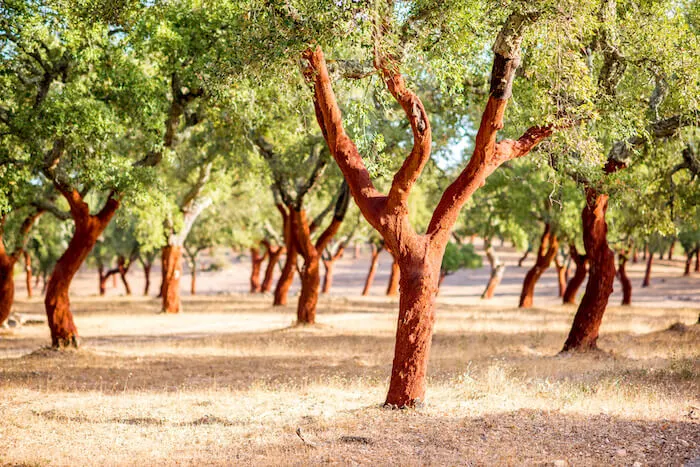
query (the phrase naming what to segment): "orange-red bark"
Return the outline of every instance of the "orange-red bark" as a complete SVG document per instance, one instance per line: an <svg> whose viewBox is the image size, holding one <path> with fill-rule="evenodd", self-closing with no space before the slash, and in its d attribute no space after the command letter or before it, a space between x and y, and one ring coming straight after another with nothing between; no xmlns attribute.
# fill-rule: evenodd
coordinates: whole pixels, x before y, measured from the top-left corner
<svg viewBox="0 0 700 467"><path fill-rule="evenodd" d="M400 272L400 268L395 258L392 263L391 271L387 288L386 295L389 296L395 296L399 294Z"/></svg>
<svg viewBox="0 0 700 467"><path fill-rule="evenodd" d="M587 267L588 261L586 256L578 253L573 243L570 247L570 254L573 261L576 265L576 270L573 276L567 284L563 297L563 304L576 304L576 295L579 289L585 280L588 272Z"/></svg>
<svg viewBox="0 0 700 467"><path fill-rule="evenodd" d="M262 264L268 256L268 252L267 249L262 255L258 247L250 247L251 261L250 291L250 293L257 293L261 292L261 284L260 277Z"/></svg>
<svg viewBox="0 0 700 467"><path fill-rule="evenodd" d="M277 208L280 212L283 218L283 226L286 255L285 261L275 289L273 306L279 306L286 305L288 300L288 293L293 281L297 265L297 243L295 239L295 234L292 229L290 213L293 207L289 206L285 206L281 204L277 204Z"/></svg>
<svg viewBox="0 0 700 467"><path fill-rule="evenodd" d="M32 272L31 257L28 251L24 250L23 252L25 275L25 281L27 292L27 297L31 299L33 294L32 281Z"/></svg>
<svg viewBox="0 0 700 467"><path fill-rule="evenodd" d="M78 333L70 309L69 290L73 278L93 248L99 237L105 230L119 206L119 201L110 195L105 205L97 215L90 215L89 207L77 190L73 189L62 190L62 194L68 201L75 226L75 230L67 249L57 262L49 280L44 301L49 325L51 332L52 343L54 347L78 346Z"/></svg>
<svg viewBox="0 0 700 467"><path fill-rule="evenodd" d="M378 264L379 255L382 249L381 246L379 249L376 245L372 244L371 247L371 260L370 265L362 293L362 296L366 296L370 294L369 293L375 277Z"/></svg>
<svg viewBox="0 0 700 467"><path fill-rule="evenodd" d="M541 276L551 264L557 253L559 244L557 237L553 232L550 224L545 224L545 230L542 236L535 264L528 272L525 277L520 297L519 308L526 308L532 307L534 295L535 285Z"/></svg>
<svg viewBox="0 0 700 467"><path fill-rule="evenodd" d="M589 278L584 296L575 316L573 324L568 337L564 345L563 351L583 351L597 349L596 345L600 326L613 286L616 271L613 251L609 248L607 240L607 224L605 218L608 202L608 195L599 193L595 189L587 188L586 193L586 204L582 212L583 239L590 267L589 272Z"/></svg>
<svg viewBox="0 0 700 467"><path fill-rule="evenodd" d="M266 293L271 290L274 277L274 271L282 254L286 251L285 247L272 245L268 242L266 242L266 246L268 253L268 261L261 287L261 292Z"/></svg>
<svg viewBox="0 0 700 467"><path fill-rule="evenodd" d="M338 247L335 253L325 258L323 258L323 262L325 270L322 289L322 293L326 294L330 292L333 280L333 274L335 262L343 256L345 247L342 243Z"/></svg>
<svg viewBox="0 0 700 467"><path fill-rule="evenodd" d="M181 312L181 302L179 290L182 273L182 246L176 245L166 245L162 250L162 264L163 262L161 297L162 299L162 306L161 311L165 313L174 314Z"/></svg>
<svg viewBox="0 0 700 467"><path fill-rule="evenodd" d="M631 305L632 295L632 287L631 282L627 274L626 265L628 260L627 256L627 252L621 252L618 256L618 269L617 273L622 286L623 296L621 304L624 305Z"/></svg>

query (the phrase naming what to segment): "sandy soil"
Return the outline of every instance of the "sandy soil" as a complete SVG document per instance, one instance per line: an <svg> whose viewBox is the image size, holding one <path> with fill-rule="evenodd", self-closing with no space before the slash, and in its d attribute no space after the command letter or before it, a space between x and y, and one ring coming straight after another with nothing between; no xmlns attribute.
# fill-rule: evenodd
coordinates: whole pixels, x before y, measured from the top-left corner
<svg viewBox="0 0 700 467"><path fill-rule="evenodd" d="M269 297L246 295L248 259L239 259L228 271L200 275L201 296L187 297L188 284L183 283L185 313L178 316L158 315L159 301L146 297L121 297L121 288L110 289L107 297L93 297L97 282L94 272L81 271L74 290L73 307L84 346L79 352L58 352L41 348L49 341L45 323L0 333L0 441L0 464L15 465L367 464L532 465L695 465L700 464L700 327L693 325L700 311L700 276L681 278L682 263L663 261L655 267L652 288L635 290L635 307L610 306L604 321L599 344L606 352L574 356L558 356L576 308L558 305L554 273L548 272L538 287L534 310L515 308L525 268L510 267L498 296L487 304L478 299L489 272L485 269L450 275L440 296L426 404L417 410L394 411L381 408L390 373L397 303L383 296L390 261L384 255L371 297L358 297L367 267L367 256L354 260L348 256L338 264L333 295L321 299L317 327L293 328L294 307L271 308ZM20 287L16 309L25 316L42 318L41 298L26 300ZM632 265L633 284L641 282L642 265ZM140 274L132 274L133 289L140 287ZM515 251L506 258L513 264Z"/></svg>

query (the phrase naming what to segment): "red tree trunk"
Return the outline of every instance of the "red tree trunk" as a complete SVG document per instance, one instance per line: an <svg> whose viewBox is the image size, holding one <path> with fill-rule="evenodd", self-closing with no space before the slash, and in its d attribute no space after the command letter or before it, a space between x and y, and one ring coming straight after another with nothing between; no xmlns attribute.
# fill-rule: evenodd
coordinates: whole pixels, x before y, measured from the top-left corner
<svg viewBox="0 0 700 467"><path fill-rule="evenodd" d="M381 250L374 245L371 245L371 261L370 266L362 293L362 296L367 296L373 283L377 268L379 254Z"/></svg>
<svg viewBox="0 0 700 467"><path fill-rule="evenodd" d="M671 244L669 248L668 255L668 260L672 260L676 243L676 240L674 239Z"/></svg>
<svg viewBox="0 0 700 467"><path fill-rule="evenodd" d="M638 263L638 249L636 245L636 243L633 247L632 256L632 261L634 264Z"/></svg>
<svg viewBox="0 0 700 467"><path fill-rule="evenodd" d="M434 253L433 257L423 258L404 257L399 259L400 273L400 297L397 333L390 385L387 397L387 404L398 407L413 406L425 398L425 378L432 339L432 331L435 319L435 299L438 289L441 259Z"/></svg>
<svg viewBox="0 0 700 467"><path fill-rule="evenodd" d="M257 293L261 292L261 287L260 276L262 263L264 262L268 255L266 250L265 254L260 254L260 249L256 247L250 247L251 259L251 265L250 288L250 293Z"/></svg>
<svg viewBox="0 0 700 467"><path fill-rule="evenodd" d="M130 261L128 267L126 263L126 258L123 256L119 256L118 261L118 271L125 289L126 295L129 296L131 295L131 289L126 277L129 268L131 264Z"/></svg>
<svg viewBox="0 0 700 467"><path fill-rule="evenodd" d="M389 296L395 296L399 294L400 270L398 263L395 258L392 263L392 266L388 285L386 295Z"/></svg>
<svg viewBox="0 0 700 467"><path fill-rule="evenodd" d="M278 203L277 207L283 218L284 237L286 253L285 261L275 289L274 296L273 306L282 306L287 304L289 290L293 282L294 276L297 266L297 258L298 252L294 232L293 232L290 218L291 206L284 206Z"/></svg>
<svg viewBox="0 0 700 467"><path fill-rule="evenodd" d="M696 272L700 272L700 249L697 249L695 253L695 266L694 271Z"/></svg>
<svg viewBox="0 0 700 467"><path fill-rule="evenodd" d="M532 307L535 287L537 282L541 276L549 266L557 253L558 247L558 239L552 232L550 224L545 224L545 230L542 236L535 265L529 270L524 280L520 298L519 307L524 308Z"/></svg>
<svg viewBox="0 0 700 467"><path fill-rule="evenodd" d="M109 276L105 274L104 267L101 263L98 266L98 287L99 295L103 297L106 293L106 286L107 280Z"/></svg>
<svg viewBox="0 0 700 467"><path fill-rule="evenodd" d="M624 305L631 305L632 295L632 287L631 282L627 274L626 265L628 260L626 252L624 252L619 254L618 276L621 283L622 287L623 296L621 304Z"/></svg>
<svg viewBox="0 0 700 467"><path fill-rule="evenodd" d="M589 278L584 296L575 316L571 330L563 348L563 352L572 351L582 351L595 349L600 326L613 286L616 273L614 253L608 246L607 237L607 227L605 216L608 204L608 195L598 193L595 189L587 188L586 193L586 204L582 212L583 239L590 267Z"/></svg>
<svg viewBox="0 0 700 467"><path fill-rule="evenodd" d="M261 287L261 292L266 293L271 290L274 276L274 270L278 263L281 256L285 251L285 247L277 246L276 247L270 246L268 249L268 261L265 272L263 281Z"/></svg>
<svg viewBox="0 0 700 467"><path fill-rule="evenodd" d="M322 294L328 294L332 285L333 277L334 260L325 260L324 258L323 263L325 271L323 281L322 290Z"/></svg>
<svg viewBox="0 0 700 467"><path fill-rule="evenodd" d="M518 263L518 267L522 267L523 265L523 263L529 255L530 253L530 248L528 248L522 257L519 258Z"/></svg>
<svg viewBox="0 0 700 467"><path fill-rule="evenodd" d="M14 266L16 262L16 258L12 255L5 254L6 253L0 237L0 325L3 324L10 314L13 303L15 290L14 283Z"/></svg>
<svg viewBox="0 0 700 467"><path fill-rule="evenodd" d="M642 287L646 287L650 286L651 271L652 267L653 259L653 254L650 252L647 259L646 268L644 278L642 283Z"/></svg>
<svg viewBox="0 0 700 467"><path fill-rule="evenodd" d="M162 301L162 312L173 314L181 312L180 286L180 282L182 274L182 246L178 245L167 245L162 249L163 259L163 266Z"/></svg>
<svg viewBox="0 0 700 467"><path fill-rule="evenodd" d="M32 280L32 274L31 257L29 253L24 249L23 254L25 269L25 280L27 291L27 297L31 299L33 295Z"/></svg>
<svg viewBox="0 0 700 467"><path fill-rule="evenodd" d="M576 270L574 275L568 283L564 292L563 299L563 304L576 304L576 296L587 275L587 262L588 264L587 256L578 254L575 246L571 243L570 248L570 254L572 259L576 265Z"/></svg>
<svg viewBox="0 0 700 467"><path fill-rule="evenodd" d="M78 347L78 333L70 309L69 290L73 278L93 248L98 238L104 231L119 206L119 202L111 196L98 215L90 215L88 206L76 190L62 192L70 204L72 218L75 224L75 230L67 249L57 262L49 280L44 301L52 340L52 346L60 348L69 346Z"/></svg>
<svg viewBox="0 0 700 467"><path fill-rule="evenodd" d="M565 264L562 264L555 260L555 266L557 271L558 283L558 297L563 297L565 290L567 286L567 269Z"/></svg>

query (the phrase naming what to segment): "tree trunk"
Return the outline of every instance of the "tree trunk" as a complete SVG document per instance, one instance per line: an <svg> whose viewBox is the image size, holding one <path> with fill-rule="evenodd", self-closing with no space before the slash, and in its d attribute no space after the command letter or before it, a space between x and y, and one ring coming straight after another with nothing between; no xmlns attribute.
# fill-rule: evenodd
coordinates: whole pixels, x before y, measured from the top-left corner
<svg viewBox="0 0 700 467"><path fill-rule="evenodd" d="M320 284L319 256L313 255L304 259L304 265L302 268L300 276L301 282L301 288L297 310L297 324L315 324L316 309L318 301Z"/></svg>
<svg viewBox="0 0 700 467"><path fill-rule="evenodd" d="M98 291L100 296L104 296L106 293L106 289L107 277L104 270L104 265L100 262L97 267L98 273Z"/></svg>
<svg viewBox="0 0 700 467"><path fill-rule="evenodd" d="M676 239L674 239L671 244L669 248L668 255L668 260L672 260L676 243Z"/></svg>
<svg viewBox="0 0 700 467"><path fill-rule="evenodd" d="M615 260L613 251L609 248L607 240L607 227L605 216L608 204L608 195L599 193L590 187L586 189L586 204L582 212L583 239L587 257L589 262L589 278L584 296L575 316L571 330L563 348L563 352L572 351L582 351L595 349L600 325L612 290L615 277Z"/></svg>
<svg viewBox="0 0 700 467"><path fill-rule="evenodd" d="M63 192L71 208L71 212L75 225L75 230L67 249L57 262L49 280L44 301L49 325L51 332L52 346L60 348L69 346L78 347L78 333L70 309L69 290L73 278L95 245L98 238L104 231L119 206L119 202L110 196L100 213L96 215L90 215L88 206L76 190Z"/></svg>
<svg viewBox="0 0 700 467"><path fill-rule="evenodd" d="M565 264L561 263L555 259L555 267L557 272L558 282L558 297L563 297L567 284L567 269Z"/></svg>
<svg viewBox="0 0 700 467"><path fill-rule="evenodd" d="M388 296L395 296L399 294L400 269L397 261L394 259L392 263L391 273L390 276L386 294Z"/></svg>
<svg viewBox="0 0 700 467"><path fill-rule="evenodd" d="M645 242L643 251L642 260L646 261L649 254L649 249L648 242Z"/></svg>
<svg viewBox="0 0 700 467"><path fill-rule="evenodd" d="M588 264L587 256L578 254L575 245L571 244L570 247L570 255L576 266L576 270L574 275L568 283L564 292L563 299L563 304L576 304L576 295L580 287L585 280L587 273L587 262Z"/></svg>
<svg viewBox="0 0 700 467"><path fill-rule="evenodd" d="M150 283L150 276L152 264L150 263L143 263L144 274L145 278L145 282L143 295L147 296L149 295Z"/></svg>
<svg viewBox="0 0 700 467"><path fill-rule="evenodd" d="M642 283L642 287L646 287L650 286L651 271L652 267L653 259L653 254L650 252L647 259L646 268L644 278Z"/></svg>
<svg viewBox="0 0 700 467"><path fill-rule="evenodd" d="M126 295L129 296L131 295L131 289L129 284L126 278L127 273L131 263L131 261L127 267L125 257L121 256L118 259L118 271L125 289Z"/></svg>
<svg viewBox="0 0 700 467"><path fill-rule="evenodd" d="M182 246L178 245L167 245L162 249L163 259L163 272L162 297L162 312L173 314L181 312L181 303L179 290L182 273Z"/></svg>
<svg viewBox="0 0 700 467"><path fill-rule="evenodd" d="M683 276L689 276L690 274L692 262L693 258L695 254L695 251L691 251L686 253L687 257L686 259L684 271Z"/></svg>
<svg viewBox="0 0 700 467"><path fill-rule="evenodd" d="M362 296L367 296L373 283L377 268L379 254L381 250L374 245L371 245L371 261L370 266L362 293Z"/></svg>
<svg viewBox="0 0 700 467"><path fill-rule="evenodd" d="M633 247L632 256L632 263L634 264L638 263L639 258L638 257L638 249L636 245L636 243Z"/></svg>
<svg viewBox="0 0 700 467"><path fill-rule="evenodd" d="M621 304L624 305L631 305L632 295L632 287L631 282L627 274L626 265L628 260L626 252L624 252L619 254L618 259L619 263L618 270L618 276L621 283L622 287L623 296Z"/></svg>
<svg viewBox="0 0 700 467"><path fill-rule="evenodd" d="M700 248L696 250L695 255L695 266L694 271L696 272L700 272Z"/></svg>
<svg viewBox="0 0 700 467"><path fill-rule="evenodd" d="M522 257L519 258L518 263L518 267L522 267L523 265L523 263L529 255L531 250L529 247L528 248Z"/></svg>
<svg viewBox="0 0 700 467"><path fill-rule="evenodd" d="M490 277L486 288L480 297L483 299L489 299L493 298L496 288L500 283L503 277L505 270L505 264L500 259L496 253L496 251L490 239L484 239L485 252L490 266Z"/></svg>
<svg viewBox="0 0 700 467"><path fill-rule="evenodd" d="M545 230L542 236L535 265L528 271L524 280L520 298L519 307L524 308L532 307L535 287L537 282L546 269L550 267L552 261L557 253L558 247L558 239L552 232L550 224L545 224Z"/></svg>
<svg viewBox="0 0 700 467"><path fill-rule="evenodd" d="M25 250L23 250L23 254L25 269L25 281L27 292L27 297L31 299L33 295L32 282L32 272L31 257L29 253Z"/></svg>
<svg viewBox="0 0 700 467"><path fill-rule="evenodd" d="M191 268L191 283L190 292L192 296L196 295L196 278L197 266L196 261L192 261Z"/></svg>
<svg viewBox="0 0 700 467"><path fill-rule="evenodd" d="M397 407L413 406L425 398L425 378L432 339L432 331L435 319L435 299L438 288L441 261L439 257L413 258L399 258L400 276L400 295L399 312L394 356L389 390L386 401L387 405Z"/></svg>
<svg viewBox="0 0 700 467"><path fill-rule="evenodd" d="M325 271L323 281L322 290L322 294L328 294L332 285L333 277L334 260L325 260L324 258L323 263Z"/></svg>
<svg viewBox="0 0 700 467"><path fill-rule="evenodd" d="M16 258L12 255L6 254L1 237L0 239L0 325L2 325L8 317L11 311L13 303L15 290L14 283L14 266L16 262Z"/></svg>
<svg viewBox="0 0 700 467"><path fill-rule="evenodd" d="M278 263L281 256L284 252L285 248L280 246L268 248L268 262L266 268L264 277L261 288L261 292L266 293L271 290L274 276L274 270Z"/></svg>
<svg viewBox="0 0 700 467"><path fill-rule="evenodd" d="M297 258L298 252L294 232L293 232L289 214L292 210L291 206L284 207L283 205L279 204L276 206L282 215L283 219L284 237L286 253L285 261L275 289L274 296L273 306L282 306L287 304L289 290L293 282L294 276L297 266Z"/></svg>
<svg viewBox="0 0 700 467"><path fill-rule="evenodd" d="M260 278L261 268L262 264L267 257L268 256L267 251L261 255L259 247L250 247L251 259L251 264L250 289L250 293L257 293L261 292L261 285Z"/></svg>

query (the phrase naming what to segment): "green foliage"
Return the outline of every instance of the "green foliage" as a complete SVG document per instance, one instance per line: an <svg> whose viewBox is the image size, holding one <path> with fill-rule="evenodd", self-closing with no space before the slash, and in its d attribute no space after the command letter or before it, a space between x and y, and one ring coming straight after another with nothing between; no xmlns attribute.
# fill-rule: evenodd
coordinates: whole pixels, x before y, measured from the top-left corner
<svg viewBox="0 0 700 467"><path fill-rule="evenodd" d="M441 270L443 274L448 275L456 272L461 269L476 269L482 267L482 257L474 251L473 245L469 244L460 245L455 243L448 243L446 247L441 266Z"/></svg>

